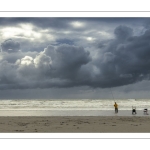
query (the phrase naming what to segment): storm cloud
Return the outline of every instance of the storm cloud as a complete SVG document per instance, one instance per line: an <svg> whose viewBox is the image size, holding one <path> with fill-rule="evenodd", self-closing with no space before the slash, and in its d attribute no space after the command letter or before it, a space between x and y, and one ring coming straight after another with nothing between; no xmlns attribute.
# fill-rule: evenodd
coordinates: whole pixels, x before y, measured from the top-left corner
<svg viewBox="0 0 150 150"><path fill-rule="evenodd" d="M119 19L101 18L57 18L12 18L0 19L0 24L1 40L0 69L0 89L7 89L50 88L55 87L59 88L87 86L91 88L105 88L123 86L139 82L144 80L149 80L150 70L150 30L144 24L147 20L144 22L142 18L135 19L138 25L134 25L134 19ZM14 26L14 31L9 30L8 25ZM11 36L7 39L9 32ZM142 20L141 25L139 22ZM6 25L6 30L4 26L4 25Z"/></svg>
<svg viewBox="0 0 150 150"><path fill-rule="evenodd" d="M9 40L5 40L5 41L1 43L1 47L3 52L8 52L9 53L13 52L17 52L21 49L20 44L20 43L11 39L7 39Z"/></svg>

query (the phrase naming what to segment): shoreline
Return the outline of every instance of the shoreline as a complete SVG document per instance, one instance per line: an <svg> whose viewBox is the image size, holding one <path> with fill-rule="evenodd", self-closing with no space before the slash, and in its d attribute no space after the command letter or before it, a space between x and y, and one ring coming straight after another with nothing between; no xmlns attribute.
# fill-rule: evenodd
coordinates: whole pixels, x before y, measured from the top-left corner
<svg viewBox="0 0 150 150"><path fill-rule="evenodd" d="M0 133L52 133L150 133L150 126L149 128L150 121L150 117L148 116L141 116L110 116L17 116L8 116L2 117L1 115L0 120Z"/></svg>
<svg viewBox="0 0 150 150"><path fill-rule="evenodd" d="M132 115L132 110L118 110L120 111L116 114L114 110L60 110L62 109L56 110L17 110L13 109L15 110L0 110L0 117L9 116L36 116L40 117L49 116L59 116L64 117L71 116L69 117L78 116L94 116L92 117L97 116L97 117L100 116L100 117L107 116L127 116L125 117L132 116L148 116L150 115L145 115L143 112L143 110L137 110L137 114L136 115Z"/></svg>

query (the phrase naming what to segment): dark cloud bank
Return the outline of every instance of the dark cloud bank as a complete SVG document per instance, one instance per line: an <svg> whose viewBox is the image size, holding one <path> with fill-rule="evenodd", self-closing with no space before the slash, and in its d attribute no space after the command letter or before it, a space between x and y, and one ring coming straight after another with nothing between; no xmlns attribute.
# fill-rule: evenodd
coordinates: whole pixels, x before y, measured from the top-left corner
<svg viewBox="0 0 150 150"><path fill-rule="evenodd" d="M4 41L1 45L0 73L0 89L16 89L39 88L62 87L88 86L94 88L100 87L99 88L115 87L129 84L138 82L144 80L149 80L150 68L150 29L147 29L143 34L138 36L134 36L133 31L134 30L129 27L121 25L114 29L115 38L111 40L102 42L100 44L104 46L99 47L99 51L96 58L92 57L89 51L88 51L83 47L65 44L61 44L57 46L50 45L46 48L40 52L31 53L27 52L21 52L21 43L11 39Z"/></svg>

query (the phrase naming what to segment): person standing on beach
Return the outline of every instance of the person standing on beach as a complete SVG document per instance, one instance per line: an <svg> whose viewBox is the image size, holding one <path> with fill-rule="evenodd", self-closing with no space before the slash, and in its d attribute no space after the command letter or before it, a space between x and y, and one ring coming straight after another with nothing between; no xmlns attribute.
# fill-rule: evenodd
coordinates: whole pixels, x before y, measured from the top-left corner
<svg viewBox="0 0 150 150"><path fill-rule="evenodd" d="M118 113L118 105L115 101L114 108L115 106L115 113Z"/></svg>

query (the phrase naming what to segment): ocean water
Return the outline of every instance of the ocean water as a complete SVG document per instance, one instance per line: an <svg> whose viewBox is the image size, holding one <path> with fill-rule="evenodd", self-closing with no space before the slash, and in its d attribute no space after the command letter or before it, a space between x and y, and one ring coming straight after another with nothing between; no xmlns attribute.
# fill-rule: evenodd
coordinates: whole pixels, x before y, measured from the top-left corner
<svg viewBox="0 0 150 150"><path fill-rule="evenodd" d="M114 100L106 99L79 99L81 100L73 99L51 99L47 100L43 99L38 100L34 99L30 99L30 100L25 99L23 100L0 100L0 116L111 116L115 115L114 110ZM143 109L145 108L149 109L150 107L150 99L117 99L119 100L115 100L117 103L119 107L119 112L117 115L126 116L131 115L132 106L136 106L137 111L137 115L143 115Z"/></svg>

